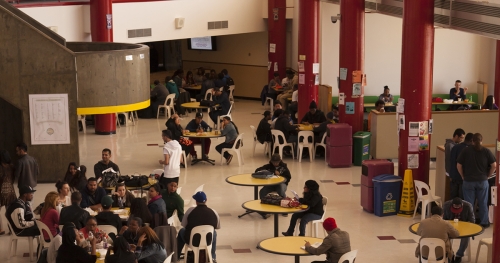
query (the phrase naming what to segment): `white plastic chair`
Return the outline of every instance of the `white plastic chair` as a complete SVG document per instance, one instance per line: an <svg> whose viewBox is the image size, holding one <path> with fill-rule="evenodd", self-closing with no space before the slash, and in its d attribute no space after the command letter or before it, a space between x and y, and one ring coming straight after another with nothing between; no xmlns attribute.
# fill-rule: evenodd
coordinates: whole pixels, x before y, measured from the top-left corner
<svg viewBox="0 0 500 263"><path fill-rule="evenodd" d="M159 175L160 178L161 176L164 172L164 170L162 169L156 169L152 171L152 174L155 175Z"/></svg>
<svg viewBox="0 0 500 263"><path fill-rule="evenodd" d="M318 146L319 147L323 147L325 151L325 163L327 163L326 152L326 139L327 133L325 132L322 138L320 143L315 143L314 149L314 153L318 152L317 151ZM314 157L315 159L315 156Z"/></svg>
<svg viewBox="0 0 500 263"><path fill-rule="evenodd" d="M179 196L181 193L182 187L178 187L176 191L176 192Z"/></svg>
<svg viewBox="0 0 500 263"><path fill-rule="evenodd" d="M204 99L207 100L212 101L213 99L213 95L212 93L213 89L207 89L207 91L205 93Z"/></svg>
<svg viewBox="0 0 500 263"><path fill-rule="evenodd" d="M244 162L243 158L243 154L241 150L242 146L242 142L243 138L242 138L244 133L240 133L242 134L239 134L235 141L232 148L223 148L221 152L221 165L223 165L223 156L225 152L234 151L237 155L239 166L240 166L245 163Z"/></svg>
<svg viewBox="0 0 500 263"><path fill-rule="evenodd" d="M235 85L230 85L229 88L229 100L234 102L234 98L233 93L234 93Z"/></svg>
<svg viewBox="0 0 500 263"><path fill-rule="evenodd" d="M17 251L17 241L21 239L24 239L28 241L29 249L29 253L30 261L34 261L35 259L33 256L34 251L33 242L34 238L36 240L38 245L40 244L39 236L35 236L21 237L17 236L13 230L12 225L11 227L10 222L7 222L7 225L11 234L10 236L9 245L9 260L11 256L12 258L12 244L14 247L14 255L16 255Z"/></svg>
<svg viewBox="0 0 500 263"><path fill-rule="evenodd" d="M119 115L124 115L124 117L125 121L124 126L128 126L130 124L128 124L131 119L132 122L134 126L135 124L135 120L133 116L133 112L117 112L116 115L116 119L118 127L121 127L119 120Z"/></svg>
<svg viewBox="0 0 500 263"><path fill-rule="evenodd" d="M428 214L430 211L430 207L428 207L432 202L436 202L442 208L441 197L437 196L432 196L429 186L425 183L421 181L417 180L414 180L415 189L417 194L417 198L414 211L413 218L415 217L417 209L419 203L422 202L421 209L421 220L424 220L426 217L426 210ZM423 190L424 188L427 192L427 195L423 195L422 189Z"/></svg>
<svg viewBox="0 0 500 263"><path fill-rule="evenodd" d="M204 248L206 255L207 260L208 258L208 262L213 263L212 255L211 254L211 250L213 242L214 231L214 227L209 225L200 225L202 226L197 226L192 229L190 236L190 240L189 244L186 244L184 251L184 255L187 255L188 248L192 250L194 255L194 261L192 262L199 262L199 251ZM192 245L193 237L197 234L201 236L199 245L196 247ZM206 236L210 233L212 234L212 239L208 245Z"/></svg>
<svg viewBox="0 0 500 263"><path fill-rule="evenodd" d="M265 103L269 102L270 107L270 111L272 115L274 111L274 99L270 97L266 97L266 99Z"/></svg>
<svg viewBox="0 0 500 263"><path fill-rule="evenodd" d="M37 258L39 258L43 248L47 247L48 248L54 237L53 236L48 226L41 221L37 219L36 224L40 232L40 236L39 240L40 244L40 248L38 250ZM46 232L49 238L49 242L45 241L43 233Z"/></svg>
<svg viewBox="0 0 500 263"><path fill-rule="evenodd" d="M311 235L313 237L319 237L319 226L323 223L326 212L327 212L326 207L328 202L328 198L324 196L323 195L322 203L324 212L321 218L321 219L311 221L307 223L305 234L307 237L308 228ZM299 218L296 225L295 230L296 233L299 233L299 224L301 219ZM326 238L326 231L324 231Z"/></svg>
<svg viewBox="0 0 500 263"><path fill-rule="evenodd" d="M282 131L273 129L271 132L273 138L274 148L272 149L272 153L274 153L276 148L278 148L280 157L283 158L283 148L287 146L288 146L291 148L292 154L292 158L295 158L294 152L293 143L287 143L284 135ZM280 141L280 137L283 142L282 144Z"/></svg>
<svg viewBox="0 0 500 263"><path fill-rule="evenodd" d="M163 263L171 263L172 257L175 252L171 252L167 257Z"/></svg>
<svg viewBox="0 0 500 263"><path fill-rule="evenodd" d="M314 154L313 155L314 145L314 133L311 131L300 131L298 134L298 151L297 155L300 163L301 161L304 148L308 148L309 152L310 162L313 162L313 158ZM301 142L301 138L303 138L302 140Z"/></svg>
<svg viewBox="0 0 500 263"><path fill-rule="evenodd" d="M446 253L446 246L444 240L436 238L422 238L419 245L420 247L420 258L422 263L443 263L447 262ZM435 253L437 247L441 247L441 248L443 252L443 257L441 260L437 260L437 257ZM429 252L427 259L422 258L422 249L424 246L428 246Z"/></svg>
<svg viewBox="0 0 500 263"><path fill-rule="evenodd" d="M339 259L338 263L343 263L344 261L348 261L348 263L353 263L356 258L358 250L353 250L351 251L346 253L342 255L343 256Z"/></svg>
<svg viewBox="0 0 500 263"><path fill-rule="evenodd" d="M86 133L86 124L85 115L78 115L78 122L80 122L82 126L83 132Z"/></svg>
<svg viewBox="0 0 500 263"><path fill-rule="evenodd" d="M184 200L184 204L185 208L187 206L195 207L196 206L196 202L192 197L188 200ZM193 194L193 195L197 193L198 192L203 191L204 185L203 183L202 185L201 185L197 188L196 189Z"/></svg>
<svg viewBox="0 0 500 263"><path fill-rule="evenodd" d="M98 229L103 231L107 234L111 233L118 234L118 232L115 226L109 225L100 225L99 224Z"/></svg>
<svg viewBox="0 0 500 263"><path fill-rule="evenodd" d="M481 246L484 245L487 247L487 263L492 263L492 238L484 238L479 241L477 252L476 254L476 258L475 262L477 263ZM469 243L469 248L471 245L471 243Z"/></svg>
<svg viewBox="0 0 500 263"><path fill-rule="evenodd" d="M169 94L166 98L164 105L162 105L158 106L157 115L157 120L159 117L159 113L161 108L163 108L165 111L165 116L166 118L170 118L171 114L171 109L175 114L174 102L175 98L175 94Z"/></svg>
<svg viewBox="0 0 500 263"><path fill-rule="evenodd" d="M233 102L230 102L231 105L229 110L227 111L229 112L225 115L220 115L219 118L219 123L221 122L223 118L227 116L228 117L232 120L231 114L233 105ZM218 124L217 123L213 126L216 126L213 128L217 129L218 128Z"/></svg>
<svg viewBox="0 0 500 263"><path fill-rule="evenodd" d="M252 156L254 156L255 152L255 150L257 143L260 143L257 138L256 131L256 130L255 126L251 125L250 124L251 131L252 129L253 137L253 141L254 139L253 146L253 152ZM264 152L265 154L268 150L269 152L269 156L271 156L271 146L270 142L265 141L263 144L264 146Z"/></svg>

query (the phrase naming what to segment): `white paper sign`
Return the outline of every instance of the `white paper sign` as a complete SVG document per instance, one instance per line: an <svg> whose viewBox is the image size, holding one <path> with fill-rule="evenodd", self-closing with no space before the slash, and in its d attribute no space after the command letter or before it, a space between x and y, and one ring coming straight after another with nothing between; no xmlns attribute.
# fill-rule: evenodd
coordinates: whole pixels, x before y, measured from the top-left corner
<svg viewBox="0 0 500 263"><path fill-rule="evenodd" d="M269 53L270 52L271 53L275 53L276 49L276 44L272 43L270 43Z"/></svg>
<svg viewBox="0 0 500 263"><path fill-rule="evenodd" d="M428 130L428 134L432 134L433 132L433 119L430 119L429 122Z"/></svg>
<svg viewBox="0 0 500 263"><path fill-rule="evenodd" d="M275 62L274 65L274 71L277 72L278 72L278 62Z"/></svg>
<svg viewBox="0 0 500 263"><path fill-rule="evenodd" d="M271 69L272 63L273 62L268 62L268 71Z"/></svg>
<svg viewBox="0 0 500 263"><path fill-rule="evenodd" d="M320 84L320 80L319 75L315 75L315 85L319 85Z"/></svg>
<svg viewBox="0 0 500 263"><path fill-rule="evenodd" d="M345 103L345 93L339 93L339 105L344 105Z"/></svg>
<svg viewBox="0 0 500 263"><path fill-rule="evenodd" d="M346 80L347 76L348 69L346 68L340 68L340 80Z"/></svg>
<svg viewBox="0 0 500 263"><path fill-rule="evenodd" d="M320 72L319 73L320 69L320 64L318 63L313 63L313 68L312 70L313 74L319 74Z"/></svg>
<svg viewBox="0 0 500 263"><path fill-rule="evenodd" d="M126 57L126 61L130 61L133 60L133 56L131 55L127 55Z"/></svg>
<svg viewBox="0 0 500 263"><path fill-rule="evenodd" d="M144 54L140 54L140 59L144 59Z"/></svg>
<svg viewBox="0 0 500 263"><path fill-rule="evenodd" d="M29 94L29 101L31 145L64 144L70 144L69 114L68 101L68 94Z"/></svg>
<svg viewBox="0 0 500 263"><path fill-rule="evenodd" d="M304 72L304 62L303 61L299 61L298 64L298 68L299 72Z"/></svg>
<svg viewBox="0 0 500 263"><path fill-rule="evenodd" d="M352 96L361 96L361 92L362 86L361 88L361 83L354 83L353 85Z"/></svg>
<svg viewBox="0 0 500 263"><path fill-rule="evenodd" d="M305 74L299 74L299 84L305 84Z"/></svg>
<svg viewBox="0 0 500 263"><path fill-rule="evenodd" d="M401 130L405 130L405 115L399 115L398 124L399 129Z"/></svg>
<svg viewBox="0 0 500 263"><path fill-rule="evenodd" d="M419 131L420 123L418 122L409 122L409 136L419 136Z"/></svg>
<svg viewBox="0 0 500 263"><path fill-rule="evenodd" d="M417 169L419 166L419 159L418 154L408 154L407 157L407 168L410 169Z"/></svg>
<svg viewBox="0 0 500 263"><path fill-rule="evenodd" d="M401 113L405 113L404 112L405 99L403 98L399 98L397 108L397 112Z"/></svg>

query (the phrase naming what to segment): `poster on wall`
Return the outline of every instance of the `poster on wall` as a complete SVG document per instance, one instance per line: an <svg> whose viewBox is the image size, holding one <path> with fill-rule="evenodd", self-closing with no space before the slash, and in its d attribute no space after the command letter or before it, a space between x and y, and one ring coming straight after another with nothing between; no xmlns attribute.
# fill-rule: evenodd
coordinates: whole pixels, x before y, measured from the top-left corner
<svg viewBox="0 0 500 263"><path fill-rule="evenodd" d="M408 154L407 157L407 169L417 169L419 166L419 155L417 154Z"/></svg>
<svg viewBox="0 0 500 263"><path fill-rule="evenodd" d="M34 145L61 144L70 144L69 114L68 105L68 94L29 94L29 101L30 126L31 138L31 144Z"/></svg>
<svg viewBox="0 0 500 263"><path fill-rule="evenodd" d="M278 62L275 62L274 65L274 71L277 72L278 72Z"/></svg>
<svg viewBox="0 0 500 263"><path fill-rule="evenodd" d="M419 136L424 136L429 134L428 131L428 123L427 121L423 121L419 123Z"/></svg>
<svg viewBox="0 0 500 263"><path fill-rule="evenodd" d="M421 135L423 136L419 136L419 149L420 151L424 151L429 150L429 144L428 135Z"/></svg>
<svg viewBox="0 0 500 263"><path fill-rule="evenodd" d="M345 103L345 93L339 93L339 105L344 105Z"/></svg>
<svg viewBox="0 0 500 263"><path fill-rule="evenodd" d="M362 81L362 76L361 71L357 70L353 71L352 72L352 82L355 83L361 83Z"/></svg>
<svg viewBox="0 0 500 263"><path fill-rule="evenodd" d="M312 70L313 74L319 74L320 72L319 73L320 69L320 64L318 63L313 63L313 68Z"/></svg>
<svg viewBox="0 0 500 263"><path fill-rule="evenodd" d="M353 83L352 96L361 96L362 92L362 88L361 83Z"/></svg>
<svg viewBox="0 0 500 263"><path fill-rule="evenodd" d="M320 78L319 74L317 75L315 75L315 85L319 85L320 83Z"/></svg>
<svg viewBox="0 0 500 263"><path fill-rule="evenodd" d="M304 62L303 61L299 61L298 64L298 68L299 72L304 72Z"/></svg>
<svg viewBox="0 0 500 263"><path fill-rule="evenodd" d="M275 53L276 49L276 44L272 43L270 43L270 47L269 52L271 53Z"/></svg>
<svg viewBox="0 0 500 263"><path fill-rule="evenodd" d="M401 130L405 130L405 115L398 115L399 119L398 122L398 126L400 127L397 127Z"/></svg>
<svg viewBox="0 0 500 263"><path fill-rule="evenodd" d="M346 68L340 68L340 80L345 80L347 79L347 75L348 69Z"/></svg>
<svg viewBox="0 0 500 263"><path fill-rule="evenodd" d="M428 134L432 134L433 132L433 119L430 119L429 122L428 130Z"/></svg>
<svg viewBox="0 0 500 263"><path fill-rule="evenodd" d="M399 98L397 108L397 112L400 113L404 113L404 111L405 99L403 98Z"/></svg>
<svg viewBox="0 0 500 263"><path fill-rule="evenodd" d="M305 74L299 74L299 84L305 84Z"/></svg>
<svg viewBox="0 0 500 263"><path fill-rule="evenodd" d="M419 137L409 137L408 140L408 151L411 152L418 152L419 148Z"/></svg>
<svg viewBox="0 0 500 263"><path fill-rule="evenodd" d="M355 113L354 108L354 102L348 102L344 103L346 104L345 110L346 108L346 114L353 114Z"/></svg>
<svg viewBox="0 0 500 263"><path fill-rule="evenodd" d="M419 122L409 122L409 136L419 136Z"/></svg>

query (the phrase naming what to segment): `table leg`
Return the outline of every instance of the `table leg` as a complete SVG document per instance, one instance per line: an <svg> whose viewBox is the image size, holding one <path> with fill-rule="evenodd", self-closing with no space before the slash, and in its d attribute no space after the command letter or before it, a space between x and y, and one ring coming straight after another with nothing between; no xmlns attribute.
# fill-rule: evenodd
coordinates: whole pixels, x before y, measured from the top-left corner
<svg viewBox="0 0 500 263"><path fill-rule="evenodd" d="M274 216L274 237L278 237L279 236L278 232L279 232L278 222L279 224L278 218L279 214L275 213Z"/></svg>
<svg viewBox="0 0 500 263"><path fill-rule="evenodd" d="M204 161L209 163L213 165L215 165L215 160L210 159L204 154L205 150L205 139L203 138L201 138L201 151L202 151L201 155L201 159L197 159L192 162L192 165L194 165L198 163L199 162Z"/></svg>
<svg viewBox="0 0 500 263"><path fill-rule="evenodd" d="M255 186L254 189L254 200L258 200L259 199L258 194L258 186Z"/></svg>
<svg viewBox="0 0 500 263"><path fill-rule="evenodd" d="M295 263L300 263L300 256L296 255L295 256Z"/></svg>

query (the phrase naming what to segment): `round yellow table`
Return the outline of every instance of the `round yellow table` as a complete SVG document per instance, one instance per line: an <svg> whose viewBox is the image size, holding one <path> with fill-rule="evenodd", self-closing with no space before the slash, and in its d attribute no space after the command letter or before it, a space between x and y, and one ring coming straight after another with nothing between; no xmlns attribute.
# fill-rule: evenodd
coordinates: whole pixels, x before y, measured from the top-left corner
<svg viewBox="0 0 500 263"><path fill-rule="evenodd" d="M203 154L205 153L205 140L202 140L208 138L213 138L222 137L222 134L217 129L216 131L204 132L200 133L194 132L184 133L183 135L184 137L201 139L201 146L202 158L193 160L191 165L194 165L201 161L207 162L213 165L215 165L215 160L211 159L209 159L207 155Z"/></svg>
<svg viewBox="0 0 500 263"><path fill-rule="evenodd" d="M185 108L200 109L206 109L210 107L206 106L202 106L201 107L200 102L187 102L189 103L184 103L180 105Z"/></svg>
<svg viewBox="0 0 500 263"><path fill-rule="evenodd" d="M471 237L479 235L483 233L484 229L481 225L476 224L468 222L460 221L456 223L452 220L445 220L447 221L459 232L459 236L457 238ZM409 231L414 234L417 234L417 230L420 224L420 222L413 224L409 227Z"/></svg>
<svg viewBox="0 0 500 263"><path fill-rule="evenodd" d="M130 213L130 209L129 207L125 207L122 209L121 209L117 207L113 207L112 209L111 207L111 211L113 211L113 213L118 215L122 221L127 221L129 219ZM120 231L119 228L118 231Z"/></svg>
<svg viewBox="0 0 500 263"><path fill-rule="evenodd" d="M311 256L308 252L301 248L305 245L305 241L308 241L311 245L317 242L322 243L323 240L318 238L297 236L287 236L285 237L277 237L266 239L262 241L258 244L258 248L264 251L275 254L293 256L295 257L295 263L300 263L300 256Z"/></svg>
<svg viewBox="0 0 500 263"><path fill-rule="evenodd" d="M307 124L298 124L298 127L300 131L313 131L314 126L311 124L305 125Z"/></svg>
<svg viewBox="0 0 500 263"><path fill-rule="evenodd" d="M184 87L184 89L193 90L201 90L201 87L203 86L199 85L195 85L193 86L188 86Z"/></svg>
<svg viewBox="0 0 500 263"><path fill-rule="evenodd" d="M308 208L287 208L275 205L266 204L262 204L260 200L251 200L253 201L248 201L242 204L242 206L244 209L256 212L268 214L274 214L274 236L278 238L279 223L278 218L279 214L286 214L301 213L310 209Z"/></svg>

